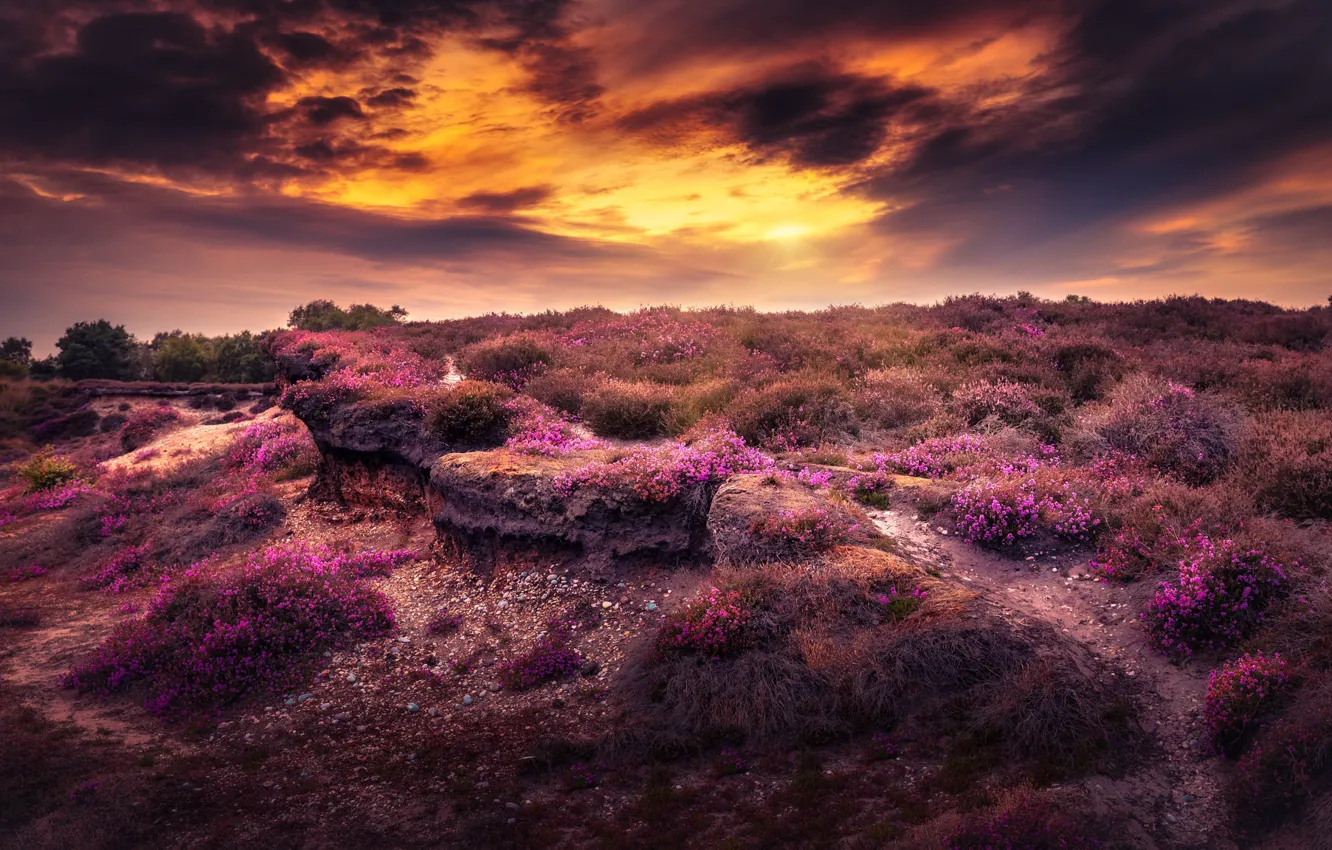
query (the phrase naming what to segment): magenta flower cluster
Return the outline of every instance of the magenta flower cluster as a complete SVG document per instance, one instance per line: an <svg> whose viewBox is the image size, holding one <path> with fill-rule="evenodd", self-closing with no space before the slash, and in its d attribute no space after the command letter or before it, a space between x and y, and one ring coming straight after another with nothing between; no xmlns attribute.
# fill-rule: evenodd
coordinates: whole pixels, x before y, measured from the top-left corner
<svg viewBox="0 0 1332 850"><path fill-rule="evenodd" d="M579 435L572 424L555 411L543 406L534 406L524 412L516 419L513 434L504 444L507 449L522 454L550 456L560 456L576 451L607 448L610 444L602 440Z"/></svg>
<svg viewBox="0 0 1332 850"><path fill-rule="evenodd" d="M1020 539L1031 537L1042 531L1048 531L1066 539L1087 540L1100 525L1100 519L1094 516L1090 500L1073 489L1069 482L1053 483L1034 477L973 482L955 494L952 500L957 529L967 541L1002 546L1012 545Z"/></svg>
<svg viewBox="0 0 1332 850"><path fill-rule="evenodd" d="M780 544L794 553L808 553L825 551L843 542L856 526L846 520L843 515L823 508L802 508L798 509L783 509L754 521L751 525L751 531L759 536Z"/></svg>
<svg viewBox="0 0 1332 850"><path fill-rule="evenodd" d="M1272 709L1292 688L1293 682L1287 662L1277 654L1266 656L1259 652L1242 656L1210 674L1208 688L1204 701L1203 714L1209 740L1216 752L1231 756L1261 716Z"/></svg>
<svg viewBox="0 0 1332 850"><path fill-rule="evenodd" d="M905 619L925 602L928 593L922 588L918 586L908 592L900 592L895 584L885 593L878 593L873 596L875 603L881 607L887 617L892 620L899 621Z"/></svg>
<svg viewBox="0 0 1332 850"><path fill-rule="evenodd" d="M952 404L961 416L973 425L992 416L1008 424L1017 425L1040 415L1042 411L1029 397L1027 388L1023 385L1007 381L994 382L981 381L964 384L953 393Z"/></svg>
<svg viewBox="0 0 1332 850"><path fill-rule="evenodd" d="M772 465L771 458L747 446L739 436L724 428L713 428L695 437L688 443L669 443L659 446L643 446L636 448L623 458L608 462L595 462L557 477L554 482L555 491L566 496L581 488L628 489L643 501L663 503L675 498L691 486L718 484L734 474L763 471Z"/></svg>
<svg viewBox="0 0 1332 850"><path fill-rule="evenodd" d="M513 690L526 690L548 681L572 675L580 669L583 663L582 656L570 647L576 626L572 619L554 618L547 623L546 631L526 653L501 665L498 671L498 678L503 685Z"/></svg>
<svg viewBox="0 0 1332 850"><path fill-rule="evenodd" d="M7 575L9 581L14 582L20 582L42 577L50 571L36 563L14 568Z"/></svg>
<svg viewBox="0 0 1332 850"><path fill-rule="evenodd" d="M655 639L654 651L658 658L681 654L697 654L716 658L735 651L743 645L744 633L753 613L744 602L739 592L713 587L665 621Z"/></svg>
<svg viewBox="0 0 1332 850"><path fill-rule="evenodd" d="M1288 586L1287 569L1260 549L1241 549L1230 538L1214 541L1206 534L1198 534L1180 563L1178 575L1173 581L1161 582L1148 608L1139 615L1146 626L1151 644L1166 655L1189 655L1198 650L1224 649L1251 635L1261 622L1268 606L1284 594Z"/></svg>
<svg viewBox="0 0 1332 850"><path fill-rule="evenodd" d="M275 420L266 420L250 424L233 442L226 454L227 464L253 474L271 472L300 465L313 465L318 459L317 449L307 430L292 423Z"/></svg>
<svg viewBox="0 0 1332 850"><path fill-rule="evenodd" d="M123 448L127 451L136 449L150 441L164 428L179 421L181 416L174 408L164 405L141 408L133 413L121 428L120 439Z"/></svg>
<svg viewBox="0 0 1332 850"><path fill-rule="evenodd" d="M733 748L726 748L720 752L715 764L718 774L724 776L741 774L747 772L749 768L748 762L740 751Z"/></svg>
<svg viewBox="0 0 1332 850"><path fill-rule="evenodd" d="M635 365L650 363L668 363L694 359L705 355L717 332L712 325L679 317L669 311L648 309L614 321L598 321L579 325L562 337L560 341L565 348L579 348L604 341L623 339L631 343Z"/></svg>
<svg viewBox="0 0 1332 850"><path fill-rule="evenodd" d="M350 556L300 544L272 547L251 556L243 566L216 574L196 567L165 586L143 617L122 623L88 661L66 674L65 684L83 692L112 693L141 682L148 690L147 708L154 713L171 716L214 709L255 690L290 684L301 659L320 647L376 636L392 630L393 614L389 599L362 584L348 567Z"/></svg>
<svg viewBox="0 0 1332 850"><path fill-rule="evenodd" d="M79 581L80 588L86 590L105 590L111 593L117 593L143 586L150 576L147 545L126 547L117 552L100 565L97 570Z"/></svg>
<svg viewBox="0 0 1332 850"><path fill-rule="evenodd" d="M872 736L866 749L866 756L873 761L879 761L897 758L900 754L899 748L891 736L883 733L877 733Z"/></svg>

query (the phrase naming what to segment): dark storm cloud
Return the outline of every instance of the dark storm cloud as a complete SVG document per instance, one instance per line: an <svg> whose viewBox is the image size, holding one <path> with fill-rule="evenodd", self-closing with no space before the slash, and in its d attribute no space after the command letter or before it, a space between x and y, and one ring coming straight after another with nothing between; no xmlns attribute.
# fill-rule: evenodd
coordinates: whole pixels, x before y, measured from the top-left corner
<svg viewBox="0 0 1332 850"><path fill-rule="evenodd" d="M0 58L0 152L13 156L102 164L129 162L162 166L241 167L241 153L264 153L265 126L261 100L283 80L282 70L244 32L207 29L187 13L123 13L94 18L77 31L71 51L41 54L43 40L30 38L7 42Z"/></svg>
<svg viewBox="0 0 1332 850"><path fill-rule="evenodd" d="M553 194L553 186L533 186L502 193L475 193L460 200L459 205L467 209L473 209L492 214L505 214L532 207L550 198Z"/></svg>
<svg viewBox="0 0 1332 850"><path fill-rule="evenodd" d="M891 123L929 101L931 92L918 86L895 86L891 82L840 73L819 64L791 70L758 84L711 95L661 103L620 119L625 130L656 137L668 143L690 143L692 133L719 131L760 155L786 155L795 165L816 167L852 165L869 157L885 142Z"/></svg>

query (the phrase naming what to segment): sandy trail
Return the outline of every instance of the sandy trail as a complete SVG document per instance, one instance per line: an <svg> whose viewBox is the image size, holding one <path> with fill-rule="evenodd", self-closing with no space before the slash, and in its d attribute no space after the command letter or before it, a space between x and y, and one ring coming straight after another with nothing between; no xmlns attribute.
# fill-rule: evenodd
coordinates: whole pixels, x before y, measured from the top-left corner
<svg viewBox="0 0 1332 850"><path fill-rule="evenodd" d="M948 526L913 519L914 510L868 510L877 527L893 538L906 556L980 592L1020 623L1027 618L1047 622L1087 646L1117 672L1134 681L1140 702L1140 724L1157 742L1157 749L1138 770L1119 779L1095 777L1079 782L1094 801L1119 801L1137 814L1139 826L1163 847L1234 848L1228 836L1223 788L1226 763L1212 756L1201 739L1201 709L1209 671L1201 665L1175 666L1148 646L1136 616L1155 587L1152 581L1129 586L1096 581L1089 575L1087 552L1042 553L1015 559L964 542Z"/></svg>

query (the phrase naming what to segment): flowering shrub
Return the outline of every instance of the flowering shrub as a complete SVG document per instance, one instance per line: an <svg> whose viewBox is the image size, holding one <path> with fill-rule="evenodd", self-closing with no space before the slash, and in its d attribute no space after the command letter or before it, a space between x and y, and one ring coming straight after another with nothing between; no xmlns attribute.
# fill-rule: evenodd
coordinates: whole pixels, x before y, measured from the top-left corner
<svg viewBox="0 0 1332 850"><path fill-rule="evenodd" d="M876 733L871 738L866 748L866 757L871 761L881 761L896 758L901 754L897 746L889 735L881 733Z"/></svg>
<svg viewBox="0 0 1332 850"><path fill-rule="evenodd" d="M654 652L659 658L680 654L698 654L716 658L734 652L742 646L745 628L752 617L752 612L745 604L738 591L726 591L713 587L664 622L654 641Z"/></svg>
<svg viewBox="0 0 1332 850"><path fill-rule="evenodd" d="M774 514L762 517L753 522L750 529L753 533L767 539L793 555L824 552L844 541L848 533L854 529L840 513L834 513L822 508L781 509Z"/></svg>
<svg viewBox="0 0 1332 850"><path fill-rule="evenodd" d="M326 421L335 409L363 397L369 390L369 381L357 373L346 370L342 370L321 381L302 381L291 385L285 389L280 399L280 404L304 421Z"/></svg>
<svg viewBox="0 0 1332 850"><path fill-rule="evenodd" d="M599 784L600 778L591 765L579 762L570 766L565 777L565 786L571 790L584 790L592 788Z"/></svg>
<svg viewBox="0 0 1332 850"><path fill-rule="evenodd" d="M1088 850L1101 847L1099 842L1086 836L1073 825L1028 798L1024 798L1015 805L998 813L969 817L944 839L943 845L946 850Z"/></svg>
<svg viewBox="0 0 1332 850"><path fill-rule="evenodd" d="M37 564L32 564L15 568L8 573L8 579L12 582L20 582L41 577L48 574L49 570Z"/></svg>
<svg viewBox="0 0 1332 850"><path fill-rule="evenodd" d="M318 452L308 432L297 424L273 420L266 420L249 425L233 442L226 454L226 460L229 465L253 473L273 472L279 470L312 470L318 459Z"/></svg>
<svg viewBox="0 0 1332 850"><path fill-rule="evenodd" d="M1214 479L1232 462L1237 450L1240 420L1236 411L1183 385L1170 382L1160 383L1141 376L1135 376L1123 382L1113 395L1111 404L1084 417L1082 425L1100 452L1119 452L1142 458L1147 464L1161 472L1175 475L1188 484L1204 484Z"/></svg>
<svg viewBox="0 0 1332 850"><path fill-rule="evenodd" d="M143 585L149 577L147 569L150 564L147 554L147 545L122 549L106 561L92 574L81 579L79 583L81 589L88 590L104 589L112 593L118 593Z"/></svg>
<svg viewBox="0 0 1332 850"><path fill-rule="evenodd" d="M574 624L567 619L555 618L548 622L546 632L528 652L499 666L498 677L501 683L512 690L525 690L550 680L575 674L583 664L583 658L569 646L573 636Z"/></svg>
<svg viewBox="0 0 1332 850"><path fill-rule="evenodd" d="M25 462L17 466L15 473L26 482L25 492L32 493L54 489L76 478L78 474L78 469L75 463L67 458L55 455L54 450L48 447L32 456Z"/></svg>
<svg viewBox="0 0 1332 850"><path fill-rule="evenodd" d="M956 527L967 541L1006 546L1045 530L1067 539L1086 540L1099 528L1101 520L1093 515L1090 499L1078 494L1067 480L1060 484L1033 476L974 482L953 495L952 506L957 516Z"/></svg>
<svg viewBox="0 0 1332 850"><path fill-rule="evenodd" d="M594 463L558 476L553 483L557 492L567 495L583 487L615 489L628 487L638 498L648 502L666 502L678 496L689 486L718 484L734 474L762 471L772 465L771 459L756 450L750 448L733 432L714 427L695 434L688 444L674 443L653 447L638 447L623 458L614 461Z"/></svg>
<svg viewBox="0 0 1332 850"><path fill-rule="evenodd" d="M996 450L989 440L973 434L962 434L948 437L929 438L898 452L873 455L864 468L935 479L971 480L983 474L998 475L1020 475L1059 464L1059 458L1053 445L1040 446L1039 457L1030 455L1014 457L1002 454Z"/></svg>
<svg viewBox="0 0 1332 850"><path fill-rule="evenodd" d="M23 628L38 625L41 620L38 609L13 607L6 604L0 603L0 628L8 627Z"/></svg>
<svg viewBox="0 0 1332 850"><path fill-rule="evenodd" d="M1285 568L1259 549L1242 550L1229 538L1216 542L1204 534L1198 534L1191 545L1189 553L1180 563L1178 576L1174 581L1161 583L1148 608L1140 615L1149 633L1149 640L1158 651L1170 655L1188 655L1199 649L1223 649L1252 634L1263 619L1266 608L1284 593L1288 584Z"/></svg>
<svg viewBox="0 0 1332 850"><path fill-rule="evenodd" d="M80 804L89 802L94 798L99 787L99 783L95 781L87 781L82 783L68 794L70 801L76 804Z"/></svg>
<svg viewBox="0 0 1332 850"><path fill-rule="evenodd" d="M883 508L889 507L889 495L894 485L893 479L887 472L879 470L854 475L847 482L847 488L859 502Z"/></svg>
<svg viewBox="0 0 1332 850"><path fill-rule="evenodd" d="M895 428L919 424L939 413L942 407L936 390L923 379L918 371L903 369L875 370L865 375L861 387L857 390L853 402L857 415L867 422L872 422L886 428Z"/></svg>
<svg viewBox="0 0 1332 850"><path fill-rule="evenodd" d="M160 431L180 421L180 415L174 408L162 405L145 407L133 412L120 430L120 441L122 449L127 452L136 450L152 440Z"/></svg>
<svg viewBox="0 0 1332 850"><path fill-rule="evenodd" d="M296 544L271 547L250 557L242 567L214 576L194 568L165 586L142 618L120 624L89 661L68 672L65 683L83 692L111 693L141 681L149 688L148 710L165 715L215 708L254 690L287 684L293 676L294 662L320 646L381 635L393 626L392 606L383 595L360 584L339 556L317 548Z"/></svg>
<svg viewBox="0 0 1332 850"><path fill-rule="evenodd" d="M896 621L904 620L920 606L925 601L927 594L925 590L918 586L909 592L899 592L897 586L893 585L884 593L875 594L874 600L883 610L885 616L889 619Z"/></svg>
<svg viewBox="0 0 1332 850"><path fill-rule="evenodd" d="M47 490L37 492L24 499L20 506L20 510L24 512L32 512L62 509L69 506L81 495L97 491L79 480L68 484Z"/></svg>
<svg viewBox="0 0 1332 850"><path fill-rule="evenodd" d="M1217 752L1233 756L1247 732L1251 730L1260 716L1269 711L1284 697L1293 684L1287 663L1279 655L1265 656L1261 652L1252 655L1247 654L1210 674L1203 712L1210 742Z"/></svg>
<svg viewBox="0 0 1332 850"><path fill-rule="evenodd" d="M1022 385L1006 381L997 382L981 381L965 384L953 393L951 407L971 426L991 417L1009 425L1020 425L1043 414L1041 408L1029 397L1027 389Z"/></svg>
<svg viewBox="0 0 1332 850"><path fill-rule="evenodd" d="M534 407L518 417L513 435L504 443L507 449L523 454L551 456L559 456L575 451L604 448L610 446L605 441L579 436L570 423L547 408Z"/></svg>

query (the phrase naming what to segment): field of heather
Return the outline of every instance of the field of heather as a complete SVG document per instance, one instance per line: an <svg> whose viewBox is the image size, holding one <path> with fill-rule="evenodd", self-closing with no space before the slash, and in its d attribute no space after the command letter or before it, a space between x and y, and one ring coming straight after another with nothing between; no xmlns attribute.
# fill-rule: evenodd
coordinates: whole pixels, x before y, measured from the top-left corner
<svg viewBox="0 0 1332 850"><path fill-rule="evenodd" d="M368 330L282 330L261 335L253 385L4 379L0 393L0 848L345 848L360 847L654 848L1332 848L1332 310L1193 298L1114 304L1020 296L798 313L658 308L620 315L601 308L432 322L389 321Z"/></svg>

